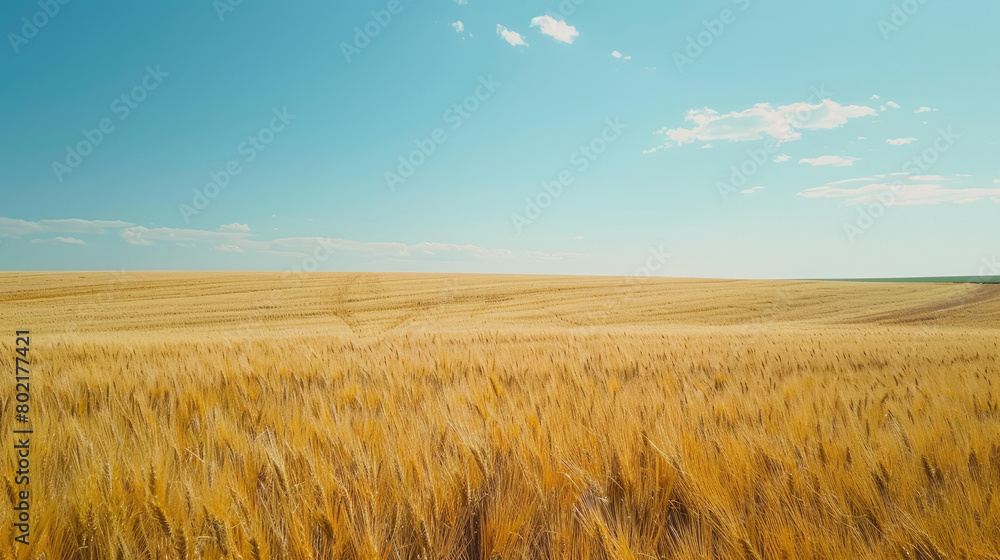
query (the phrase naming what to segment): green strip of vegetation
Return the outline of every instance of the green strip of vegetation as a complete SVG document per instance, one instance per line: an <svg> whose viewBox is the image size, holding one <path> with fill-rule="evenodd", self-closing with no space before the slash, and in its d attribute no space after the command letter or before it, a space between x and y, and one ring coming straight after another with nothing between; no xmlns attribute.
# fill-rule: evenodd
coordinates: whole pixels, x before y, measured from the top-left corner
<svg viewBox="0 0 1000 560"><path fill-rule="evenodd" d="M897 278L876 278L854 279L822 279L826 281L857 282L905 283L964 283L987 284L996 284L1000 283L1000 276L945 276L941 277L919 277Z"/></svg>

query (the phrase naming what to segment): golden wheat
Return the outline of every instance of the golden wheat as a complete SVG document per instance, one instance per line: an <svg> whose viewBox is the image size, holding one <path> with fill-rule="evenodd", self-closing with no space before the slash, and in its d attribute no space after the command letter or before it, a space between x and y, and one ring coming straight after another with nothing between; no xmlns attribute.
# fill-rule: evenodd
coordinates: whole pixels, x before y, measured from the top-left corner
<svg viewBox="0 0 1000 560"><path fill-rule="evenodd" d="M1000 403L992 385L1000 373L1000 290L983 286L650 280L602 278L338 274L87 274L0 274L1 328L32 330L33 497L32 545L14 547L11 524L0 526L0 554L20 558L388 559L909 558L1000 558ZM13 412L8 399L0 411L0 445L10 451ZM13 336L6 337L0 350L13 361ZM5 479L7 499L0 510L12 511L11 483ZM13 473L12 453L4 453L2 463Z"/></svg>

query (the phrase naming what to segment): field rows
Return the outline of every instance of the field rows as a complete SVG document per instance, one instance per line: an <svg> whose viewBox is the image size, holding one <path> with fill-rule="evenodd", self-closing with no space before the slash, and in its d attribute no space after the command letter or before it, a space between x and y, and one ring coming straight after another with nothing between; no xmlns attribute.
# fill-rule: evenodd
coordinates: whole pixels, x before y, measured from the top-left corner
<svg viewBox="0 0 1000 560"><path fill-rule="evenodd" d="M295 281L281 275L133 274L123 280L111 274L0 276L3 329L33 329L36 488L34 545L15 551L10 524L0 526L0 555L22 558L341 558L370 559L927 558L1000 558L1000 392L998 293L976 286L651 280L635 284L619 279L330 274ZM12 414L7 400L0 411L0 446L10 450ZM12 339L0 342L2 355L12 356Z"/></svg>

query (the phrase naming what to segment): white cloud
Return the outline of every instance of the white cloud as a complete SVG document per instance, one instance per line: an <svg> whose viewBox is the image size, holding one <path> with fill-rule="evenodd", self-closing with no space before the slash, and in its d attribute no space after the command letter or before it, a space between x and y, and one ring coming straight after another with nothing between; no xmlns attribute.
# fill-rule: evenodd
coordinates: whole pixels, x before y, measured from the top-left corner
<svg viewBox="0 0 1000 560"><path fill-rule="evenodd" d="M945 202L961 204L987 199L1000 204L1000 188L948 188L938 182L945 177L929 175L909 175L905 173L893 173L888 176L899 177L894 183L880 182L870 178L863 178L839 181L801 191L797 195L809 198L838 198L845 199L845 205L852 205L876 203L893 206L936 205ZM847 188L838 186L850 182L865 182L869 184L855 188ZM884 179L887 175L875 175Z"/></svg>
<svg viewBox="0 0 1000 560"><path fill-rule="evenodd" d="M1000 188L982 188L948 189L938 184L915 184L902 186L890 184L873 183L856 189L840 189L824 187L817 187L803 191L797 194L810 198L846 198L845 204L850 205L874 203L882 203L888 206L934 205L944 202L951 202L958 204L970 203L986 198L1000 204ZM894 189L897 191L892 199Z"/></svg>
<svg viewBox="0 0 1000 560"><path fill-rule="evenodd" d="M870 99L873 100L881 99L880 98L880 96L876 94L873 94Z"/></svg>
<svg viewBox="0 0 1000 560"><path fill-rule="evenodd" d="M830 182L824 186L830 186L851 183L853 182L872 181L875 179L866 177L867 178L862 178L848 179Z"/></svg>
<svg viewBox="0 0 1000 560"><path fill-rule="evenodd" d="M455 3L459 5L467 5L469 1L465 0L455 0Z"/></svg>
<svg viewBox="0 0 1000 560"><path fill-rule="evenodd" d="M706 143L708 144L705 144L699 148L697 149L711 149L715 147L710 143Z"/></svg>
<svg viewBox="0 0 1000 560"><path fill-rule="evenodd" d="M118 229L135 225L127 222L119 221L85 220L79 219L51 219L34 222L17 219L0 217L0 238L5 236L18 237L24 235L46 233L104 234L110 229Z"/></svg>
<svg viewBox="0 0 1000 560"><path fill-rule="evenodd" d="M513 255L509 250L484 248L473 245L448 244L425 242L410 245L391 242L368 242L319 237L285 238L270 240L255 240L249 233L166 228L148 228L136 226L122 230L120 234L128 244L136 246L152 246L160 242L207 244L217 251L236 253L252 251L281 256L303 256L312 254L319 248L324 250L360 253L383 258L422 259L434 258L439 260L508 258Z"/></svg>
<svg viewBox="0 0 1000 560"><path fill-rule="evenodd" d="M893 109L900 109L901 107L897 103L890 101L886 103L886 107L887 106Z"/></svg>
<svg viewBox="0 0 1000 560"><path fill-rule="evenodd" d="M821 156L816 158L804 158L799 160L800 164L804 163L816 166L848 167L853 165L854 162L860 160L860 158L854 157L828 156Z"/></svg>
<svg viewBox="0 0 1000 560"><path fill-rule="evenodd" d="M128 244L138 246L155 246L154 242L144 237L136 232L126 230L122 230L121 235Z"/></svg>
<svg viewBox="0 0 1000 560"><path fill-rule="evenodd" d="M454 22L450 24L458 34L464 32L465 27L463 22L459 20Z"/></svg>
<svg viewBox="0 0 1000 560"><path fill-rule="evenodd" d="M618 59L630 60L633 58L630 56L625 56L621 53L616 50L611 53L611 56Z"/></svg>
<svg viewBox="0 0 1000 560"><path fill-rule="evenodd" d="M507 258L513 255L508 249L491 249L470 245L448 244L425 242L409 245L396 242L368 242L330 238L308 237L310 238L293 238L277 239L270 243L269 247L285 250L296 250L312 252L319 248L336 251L363 253L375 256L391 258L427 258L431 257L444 258L476 259Z"/></svg>
<svg viewBox="0 0 1000 560"><path fill-rule="evenodd" d="M647 152L698 141L726 140L731 141L753 141L762 139L767 136L776 139L781 143L800 139L802 130L834 129L843 125L853 118L877 115L871 107L853 105L845 106L830 100L824 100L817 104L797 103L776 108L767 103L759 103L748 109L722 114L710 108L688 110L685 120L694 124L691 128L664 128L656 133L667 136L663 144Z"/></svg>
<svg viewBox="0 0 1000 560"><path fill-rule="evenodd" d="M294 251L286 251L263 249L265 250L259 250L260 253L275 256L284 257L308 258L310 255L306 253Z"/></svg>
<svg viewBox="0 0 1000 560"><path fill-rule="evenodd" d="M777 163L781 163L786 162L790 160L790 156L786 154L780 154L773 159L773 161Z"/></svg>
<svg viewBox="0 0 1000 560"><path fill-rule="evenodd" d="M182 242L223 243L232 245L246 238L249 233L243 232L212 231L168 228L147 228L143 226L137 226L124 229L119 232L122 238L130 245L143 246L152 246L157 241Z"/></svg>
<svg viewBox="0 0 1000 560"><path fill-rule="evenodd" d="M762 186L759 186L748 189L745 189L739 192L742 194L753 194L760 190L764 189L764 187Z"/></svg>
<svg viewBox="0 0 1000 560"><path fill-rule="evenodd" d="M935 108L933 109L928 107L924 107L922 106L915 110L914 113L921 113L928 112L937 111L939 110Z"/></svg>
<svg viewBox="0 0 1000 560"><path fill-rule="evenodd" d="M588 254L565 252L553 253L549 253L534 251L527 251L526 255L528 259L537 262L542 262L561 261L580 258L589 256Z"/></svg>
<svg viewBox="0 0 1000 560"><path fill-rule="evenodd" d="M919 139L915 138L897 138L895 139L887 139L886 142L887 144L897 146L904 145L915 142Z"/></svg>
<svg viewBox="0 0 1000 560"><path fill-rule="evenodd" d="M314 254L317 249L333 252L348 252L365 254L372 257L414 260L437 260L441 261L509 259L515 256L510 250L485 248L476 245L427 242L408 244L393 242L371 242L319 237L285 238L263 240L252 234L248 225L236 223L221 226L217 231L160 227L152 228L119 221L45 220L34 222L0 217L0 238L51 231L81 231L85 233L105 233L107 229L120 228L119 234L126 243L133 246L154 246L161 242L186 247L206 246L216 251L231 253L255 252L286 257L305 257ZM87 245L85 241L71 237L56 237L49 239L32 239L33 244ZM559 259L579 255L571 253L555 253Z"/></svg>
<svg viewBox="0 0 1000 560"><path fill-rule="evenodd" d="M63 244L83 246L87 244L83 241L72 237L57 237L50 239L35 239L31 240L31 243L36 244L51 244L58 245Z"/></svg>
<svg viewBox="0 0 1000 560"><path fill-rule="evenodd" d="M571 44L579 34L575 27L567 24L550 16L546 15L533 18L531 21L531 27L540 27L540 32L545 35L549 36L559 42Z"/></svg>
<svg viewBox="0 0 1000 560"><path fill-rule="evenodd" d="M510 31L505 27L498 24L497 27L497 35L513 46L529 46L524 40L522 35L514 31Z"/></svg>
<svg viewBox="0 0 1000 560"><path fill-rule="evenodd" d="M860 141L868 140L867 139L867 137L859 136L858 139Z"/></svg>

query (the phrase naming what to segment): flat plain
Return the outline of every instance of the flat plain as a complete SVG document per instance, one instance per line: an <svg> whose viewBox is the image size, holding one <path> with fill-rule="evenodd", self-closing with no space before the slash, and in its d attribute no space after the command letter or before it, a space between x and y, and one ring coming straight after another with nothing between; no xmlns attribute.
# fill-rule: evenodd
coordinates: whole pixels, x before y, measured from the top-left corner
<svg viewBox="0 0 1000 560"><path fill-rule="evenodd" d="M31 330L32 544L15 546L12 524L0 525L1 557L61 559L218 558L478 559L821 558L1000 559L1000 392L1000 285L930 283L867 283L418 274L124 273L0 273L0 357L13 371L15 330ZM9 520L15 502L12 379L7 379L0 411L1 517Z"/></svg>

